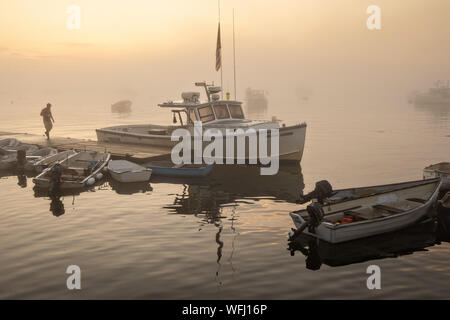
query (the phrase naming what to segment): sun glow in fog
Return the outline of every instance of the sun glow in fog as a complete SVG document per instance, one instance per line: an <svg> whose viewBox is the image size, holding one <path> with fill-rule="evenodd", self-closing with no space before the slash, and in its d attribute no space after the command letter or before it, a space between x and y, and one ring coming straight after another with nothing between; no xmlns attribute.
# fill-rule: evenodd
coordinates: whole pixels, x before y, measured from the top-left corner
<svg viewBox="0 0 450 320"><path fill-rule="evenodd" d="M123 2L101 1L88 1L84 0L72 1L41 0L43 1L3 1L0 5L2 16L0 23L1 29L2 46L20 54L34 54L38 58L40 53L46 55L95 55L107 53L111 54L136 52L168 46L175 42L186 40L192 40L192 37L186 37L186 33L196 28L192 24L192 20L200 19L202 15L206 14L205 9L212 6L204 6L204 0L201 7L193 3L188 5L186 1L172 1L168 3L160 1L131 1ZM70 4L78 5L81 9L81 28L77 30L70 30L65 26L69 15L66 11ZM202 24L209 19L207 15L202 20Z"/></svg>
<svg viewBox="0 0 450 320"><path fill-rule="evenodd" d="M232 91L233 84L232 61L232 8L236 14L236 34L238 97L242 98L246 87L262 88L270 91L270 105L279 108L291 108L297 101L295 90L303 86L314 89L316 96L338 98L346 97L350 94L355 98L377 97L391 94L400 95L417 88L428 87L437 79L447 79L450 30L447 15L450 4L447 0L426 1L422 0L376 1L382 11L382 31L369 31L366 27L366 8L374 2L367 0L318 1L306 0L226 0L222 0L222 20L223 86L226 91ZM19 94L32 96L45 92L50 99L57 94L75 94L88 98L95 93L109 94L123 88L136 93L157 95L154 102L177 98L181 90L189 90L195 80L219 81L220 75L214 71L217 27L217 2L212 0L170 1L44 0L5 0L0 2L0 98L10 101ZM81 7L81 29L71 31L66 27L68 6L74 4Z"/></svg>

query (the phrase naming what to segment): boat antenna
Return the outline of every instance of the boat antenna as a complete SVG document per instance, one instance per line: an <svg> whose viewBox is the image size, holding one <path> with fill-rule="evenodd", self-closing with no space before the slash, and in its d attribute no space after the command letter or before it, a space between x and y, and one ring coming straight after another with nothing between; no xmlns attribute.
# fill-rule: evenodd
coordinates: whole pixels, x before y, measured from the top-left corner
<svg viewBox="0 0 450 320"><path fill-rule="evenodd" d="M234 75L234 94L235 102L237 99L236 80L236 60L235 43L235 24L234 11L234 7L233 9L233 57Z"/></svg>
<svg viewBox="0 0 450 320"><path fill-rule="evenodd" d="M220 54L220 68L221 76L220 74L221 80L221 99L223 99L223 76L222 57L221 39L220 30L221 15L220 12L220 0L218 0L218 20L219 24L218 37L217 49L216 55L216 59L218 58L217 55L218 54ZM216 69L217 67L217 60L216 62Z"/></svg>

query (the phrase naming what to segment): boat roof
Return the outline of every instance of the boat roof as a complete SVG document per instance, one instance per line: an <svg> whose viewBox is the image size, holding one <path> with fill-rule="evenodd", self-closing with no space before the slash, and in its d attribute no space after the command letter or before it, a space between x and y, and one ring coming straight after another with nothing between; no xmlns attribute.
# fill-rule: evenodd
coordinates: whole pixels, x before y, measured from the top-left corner
<svg viewBox="0 0 450 320"><path fill-rule="evenodd" d="M158 105L159 107L168 108L184 108L188 109L202 107L210 105L219 105L223 104L240 105L242 104L242 102L234 100L215 100L217 101L201 102L195 103L180 101L170 101L159 104Z"/></svg>

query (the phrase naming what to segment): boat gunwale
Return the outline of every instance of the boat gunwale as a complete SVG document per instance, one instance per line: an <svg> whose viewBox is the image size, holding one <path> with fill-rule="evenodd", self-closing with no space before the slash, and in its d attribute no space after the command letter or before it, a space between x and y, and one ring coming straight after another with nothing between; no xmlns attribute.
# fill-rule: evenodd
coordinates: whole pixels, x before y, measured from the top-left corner
<svg viewBox="0 0 450 320"><path fill-rule="evenodd" d="M135 165L137 165L132 168L127 169L124 171L119 171L120 169L110 167L111 161L110 161L107 166L108 172L111 172L119 175L127 173L134 173L151 172L152 170L152 169L147 167L138 165L134 163L130 162L131 163Z"/></svg>
<svg viewBox="0 0 450 320"><path fill-rule="evenodd" d="M151 163L148 163L144 164L146 168L150 169L150 170L154 168L160 169L179 170L192 170L201 171L206 170L213 166L212 164L210 165L205 164L203 165L199 165L199 167L198 168L194 167L190 168L181 167L175 168L177 167L170 167L166 166L152 165ZM174 163L173 165L175 166Z"/></svg>
<svg viewBox="0 0 450 320"><path fill-rule="evenodd" d="M66 150L57 153L53 155L50 155L41 159L34 164L35 166L46 165L48 165L43 161L49 161L47 160L53 157L62 156L62 153L67 153L68 157L70 157L75 154L76 154L76 151L72 150ZM66 159L57 160L54 162L58 162L68 159L66 158Z"/></svg>
<svg viewBox="0 0 450 320"><path fill-rule="evenodd" d="M190 109L208 106L212 106L215 104L238 104L242 106L243 102L242 101L232 100L218 100L216 101L203 101L188 103L181 101L168 101L161 103L157 104L158 107L165 108L173 108Z"/></svg>
<svg viewBox="0 0 450 320"><path fill-rule="evenodd" d="M119 131L111 128L118 128L116 127L110 127L106 128L96 129L96 131L105 134L110 134L118 136L125 136L136 138L139 140L144 139L150 139L169 140L173 143L171 135L145 134L146 133L139 133ZM307 125L304 121L303 123L287 127L283 127L277 128L281 134L283 132L307 127ZM238 137L237 135L233 135L234 137ZM182 127L179 128L184 128L184 126ZM244 132L244 136L246 135Z"/></svg>
<svg viewBox="0 0 450 320"><path fill-rule="evenodd" d="M357 187L353 188L341 189L335 191L336 193L339 192L349 190L360 189L364 189L389 186L390 186L413 183L418 183L423 182L423 183L416 185L414 185L395 190L396 191L404 190L436 182L442 178L438 177L436 178L432 178L428 179L418 180L402 183L396 183L383 185L379 185L364 187ZM395 192L392 190L388 191L384 191L366 195L351 199L346 199L341 201L337 201L333 203L330 203L330 205L334 205L338 203L340 204L345 202L352 201L386 193ZM306 208L298 210L292 211L292 213L295 213L306 212ZM334 213L329 213L326 215L332 214Z"/></svg>
<svg viewBox="0 0 450 320"><path fill-rule="evenodd" d="M416 185L399 189L397 190L401 190L412 187L415 187L419 185L423 185L430 183L431 183L431 180L436 180L440 179L436 177L434 178L424 179L414 180L406 182L401 182L393 183L382 185L367 186L357 187L350 188L340 189L333 191L333 195L337 194L338 192L349 191L347 190L366 189L373 188L386 187L398 185L407 184L417 183L418 185ZM362 196L357 199L361 198L374 195L374 194L369 194L371 195L363 196ZM339 203L350 200L356 200L354 199L349 199L341 201ZM384 193L387 191L381 192L380 193ZM388 191L386 192L391 192L393 191ZM375 193L375 194L379 194L379 193Z"/></svg>

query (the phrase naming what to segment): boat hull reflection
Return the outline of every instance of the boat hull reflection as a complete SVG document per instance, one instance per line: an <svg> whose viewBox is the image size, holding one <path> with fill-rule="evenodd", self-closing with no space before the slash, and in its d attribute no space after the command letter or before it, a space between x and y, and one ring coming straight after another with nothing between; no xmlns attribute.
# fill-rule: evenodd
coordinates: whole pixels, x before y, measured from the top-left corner
<svg viewBox="0 0 450 320"><path fill-rule="evenodd" d="M450 241L450 222L449 215L445 214L438 214L436 218L431 218L403 230L353 241L337 244L332 244L304 234L300 235L295 241L289 242L288 249L293 256L297 252L302 253L306 258L306 268L313 270L318 270L324 264L333 267L343 266L377 259L394 258L420 251L426 251L427 248L438 245L443 241L447 242Z"/></svg>
<svg viewBox="0 0 450 320"><path fill-rule="evenodd" d="M109 185L113 191L114 190L117 194L126 195L130 195L138 193L144 193L152 191L153 189L148 181L142 182L122 183L117 181L113 179L109 179L108 181Z"/></svg>
<svg viewBox="0 0 450 320"><path fill-rule="evenodd" d="M216 165L211 173L207 178L203 179L194 180L185 184L182 193L176 195L174 202L166 207L175 213L182 214L196 214L203 213L209 215L219 215L221 207L234 204L248 200L258 200L266 198L293 203L297 200L304 188L303 177L299 163L290 165L281 165L278 174L271 176L264 176L260 175L260 168L256 166L238 165ZM157 183L166 182L169 180L155 180L151 179L152 183Z"/></svg>

